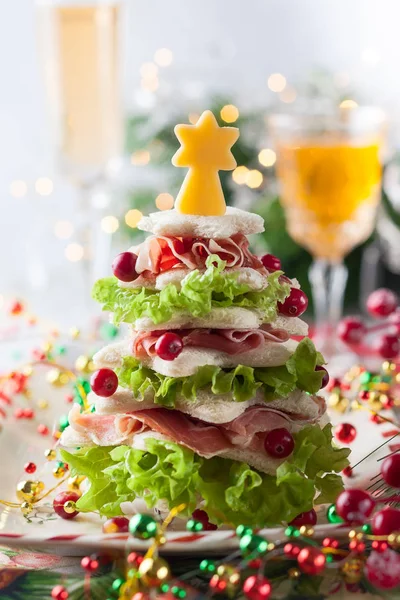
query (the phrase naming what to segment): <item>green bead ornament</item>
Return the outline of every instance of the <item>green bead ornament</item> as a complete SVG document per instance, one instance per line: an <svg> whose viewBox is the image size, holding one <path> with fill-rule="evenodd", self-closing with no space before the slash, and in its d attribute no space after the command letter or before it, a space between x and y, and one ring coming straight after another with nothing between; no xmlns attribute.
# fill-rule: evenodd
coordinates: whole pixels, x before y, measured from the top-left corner
<svg viewBox="0 0 400 600"><path fill-rule="evenodd" d="M55 349L55 353L58 355L65 355L67 353L67 349L66 346L62 345L57 345Z"/></svg>
<svg viewBox="0 0 400 600"><path fill-rule="evenodd" d="M62 433L68 426L69 424L68 416L66 415L62 415L59 420L59 428Z"/></svg>
<svg viewBox="0 0 400 600"><path fill-rule="evenodd" d="M360 375L360 383L363 384L369 384L372 378L372 374L370 372L366 371Z"/></svg>
<svg viewBox="0 0 400 600"><path fill-rule="evenodd" d="M242 536L239 542L239 546L243 553L247 553L256 552L259 554L263 554L267 552L269 542L260 536L256 534L247 534Z"/></svg>
<svg viewBox="0 0 400 600"><path fill-rule="evenodd" d="M297 527L290 525L285 529L285 536L290 538L293 537L298 537L301 535L299 530Z"/></svg>
<svg viewBox="0 0 400 600"><path fill-rule="evenodd" d="M183 599L185 598L187 594L186 590L176 585L175 585L171 587L171 592L175 598Z"/></svg>
<svg viewBox="0 0 400 600"><path fill-rule="evenodd" d="M372 529L371 525L367 524L364 524L362 527L362 531L368 535L371 534L372 530Z"/></svg>
<svg viewBox="0 0 400 600"><path fill-rule="evenodd" d="M165 594L166 593L169 591L170 587L168 583L162 583L160 587L160 591Z"/></svg>
<svg viewBox="0 0 400 600"><path fill-rule="evenodd" d="M129 530L132 535L138 538L146 540L156 536L158 529L158 525L156 521L152 516L146 514L142 514L138 513L130 521L129 526Z"/></svg>
<svg viewBox="0 0 400 600"><path fill-rule="evenodd" d="M200 522L194 519L190 519L187 521L186 528L187 530L191 532L199 532L203 530L203 524Z"/></svg>
<svg viewBox="0 0 400 600"><path fill-rule="evenodd" d="M205 559L203 560L202 560L199 566L200 570L204 572L214 573L216 569L216 566L214 562L210 560L206 559Z"/></svg>
<svg viewBox="0 0 400 600"><path fill-rule="evenodd" d="M241 524L236 528L236 533L238 537L242 537L245 535L249 535L253 534L253 530L249 527L245 525Z"/></svg>
<svg viewBox="0 0 400 600"><path fill-rule="evenodd" d="M327 518L330 523L334 523L336 524L340 523L344 523L344 520L337 514L335 505L333 504L331 505L330 505L327 511Z"/></svg>
<svg viewBox="0 0 400 600"><path fill-rule="evenodd" d="M118 578L114 580L111 587L112 587L112 590L118 592L123 584L125 583L124 579L120 578Z"/></svg>
<svg viewBox="0 0 400 600"><path fill-rule="evenodd" d="M114 325L110 323L105 323L101 325L100 330L100 335L103 339L108 340L114 339L118 334L118 328Z"/></svg>

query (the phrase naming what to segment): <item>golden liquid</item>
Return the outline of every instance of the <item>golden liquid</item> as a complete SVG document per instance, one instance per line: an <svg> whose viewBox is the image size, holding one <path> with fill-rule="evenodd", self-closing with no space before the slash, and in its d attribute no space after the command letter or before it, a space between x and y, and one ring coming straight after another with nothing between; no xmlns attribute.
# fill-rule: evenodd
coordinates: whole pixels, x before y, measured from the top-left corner
<svg viewBox="0 0 400 600"><path fill-rule="evenodd" d="M68 167L102 167L112 157L120 153L121 137L121 115L119 97L118 66L118 28L119 6L115 4L101 5L43 7L39 9L39 33L44 61L47 88L53 116L58 132L58 143L62 158Z"/></svg>
<svg viewBox="0 0 400 600"><path fill-rule="evenodd" d="M373 229L376 209L380 199L381 167L379 156L379 145L375 141L365 145L355 145L341 141L331 142L327 139L316 141L298 140L278 146L278 173L281 183L283 205L286 213L288 230L291 236L301 245L306 248L317 258L339 261L355 246L368 238Z"/></svg>

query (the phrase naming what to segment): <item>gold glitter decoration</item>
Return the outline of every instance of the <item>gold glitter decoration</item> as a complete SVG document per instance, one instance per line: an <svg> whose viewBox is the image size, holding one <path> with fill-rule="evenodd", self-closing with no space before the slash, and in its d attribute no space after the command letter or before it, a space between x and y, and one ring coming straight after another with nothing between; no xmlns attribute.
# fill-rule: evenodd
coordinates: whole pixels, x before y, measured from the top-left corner
<svg viewBox="0 0 400 600"><path fill-rule="evenodd" d="M288 574L291 579L296 579L300 577L301 573L299 569L295 568L291 568L290 570L289 568Z"/></svg>
<svg viewBox="0 0 400 600"><path fill-rule="evenodd" d="M32 503L31 505L29 502L23 502L21 505L21 511L24 516L25 516L29 515L30 511L31 513L33 509Z"/></svg>
<svg viewBox="0 0 400 600"><path fill-rule="evenodd" d="M54 477L57 479L60 479L64 476L66 472L64 468L60 466L54 468L52 472Z"/></svg>
<svg viewBox="0 0 400 600"><path fill-rule="evenodd" d="M75 364L75 368L79 371L88 374L92 373L95 369L94 364L92 360L89 356L83 355L81 355L76 359Z"/></svg>
<svg viewBox="0 0 400 600"><path fill-rule="evenodd" d="M16 493L17 497L20 502L32 502L35 498L41 491L38 487L38 482L30 480L24 480L18 483Z"/></svg>
<svg viewBox="0 0 400 600"><path fill-rule="evenodd" d="M42 399L37 402L37 404L38 408L43 410L47 409L49 405L48 401Z"/></svg>
<svg viewBox="0 0 400 600"><path fill-rule="evenodd" d="M155 558L147 557L141 563L138 570L140 578L146 586L153 587L159 585L164 581L172 577L168 563L163 559L159 557Z"/></svg>
<svg viewBox="0 0 400 600"><path fill-rule="evenodd" d="M363 561L358 558L353 558L345 562L341 570L343 574L345 583L354 584L359 582L362 578L363 566Z"/></svg>
<svg viewBox="0 0 400 600"><path fill-rule="evenodd" d="M73 340L79 338L80 334L80 332L79 328L75 327L73 327L69 330L69 334Z"/></svg>
<svg viewBox="0 0 400 600"><path fill-rule="evenodd" d="M48 371L46 378L49 383L55 387L62 387L69 383L70 379L68 375L64 372L57 368L55 368Z"/></svg>
<svg viewBox="0 0 400 600"><path fill-rule="evenodd" d="M76 505L74 501L70 500L66 502L65 502L63 506L64 511L68 514L71 514L75 512L76 510Z"/></svg>
<svg viewBox="0 0 400 600"><path fill-rule="evenodd" d="M49 461L53 461L56 459L57 455L56 450L54 449L46 449L44 453L45 458Z"/></svg>

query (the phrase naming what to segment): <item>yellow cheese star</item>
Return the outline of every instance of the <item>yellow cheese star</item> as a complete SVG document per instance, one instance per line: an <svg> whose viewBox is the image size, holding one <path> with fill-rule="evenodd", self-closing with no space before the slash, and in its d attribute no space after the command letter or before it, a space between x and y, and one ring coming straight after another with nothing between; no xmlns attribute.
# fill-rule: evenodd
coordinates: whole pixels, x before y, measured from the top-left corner
<svg viewBox="0 0 400 600"><path fill-rule="evenodd" d="M237 140L239 136L239 129L230 127L219 127L217 122L212 112L208 110L203 113L195 126L183 124L175 126L175 133L182 146L176 153L171 162L177 167L189 167L189 171L186 176L176 200L175 207L177 211L184 214L203 215L223 215L226 211L226 205L218 173L219 170L230 170L236 168L236 162L231 152L231 147Z"/></svg>

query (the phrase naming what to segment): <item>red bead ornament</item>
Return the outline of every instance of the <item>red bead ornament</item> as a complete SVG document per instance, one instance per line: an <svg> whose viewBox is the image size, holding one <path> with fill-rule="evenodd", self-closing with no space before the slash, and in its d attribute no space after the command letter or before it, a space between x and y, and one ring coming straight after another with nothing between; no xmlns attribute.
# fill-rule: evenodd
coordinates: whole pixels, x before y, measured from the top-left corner
<svg viewBox="0 0 400 600"><path fill-rule="evenodd" d="M398 298L394 292L388 289L384 288L380 288L371 293L366 302L366 307L369 313L376 318L380 318L388 316L396 310L398 302Z"/></svg>
<svg viewBox="0 0 400 600"><path fill-rule="evenodd" d="M363 323L358 317L346 317L340 321L337 330L338 337L343 341L348 344L353 345L359 344L366 333L366 329Z"/></svg>
<svg viewBox="0 0 400 600"><path fill-rule="evenodd" d="M359 392L359 396L360 400L365 401L369 400L370 395L369 391L365 390L363 390Z"/></svg>
<svg viewBox="0 0 400 600"><path fill-rule="evenodd" d="M349 544L349 548L350 550L355 552L362 553L365 549L365 544L356 540L352 540Z"/></svg>
<svg viewBox="0 0 400 600"><path fill-rule="evenodd" d="M42 424L39 424L37 428L37 432L41 435L45 436L49 434L49 429L46 425Z"/></svg>
<svg viewBox="0 0 400 600"><path fill-rule="evenodd" d="M67 590L61 585L56 585L52 590L51 594L51 598L54 600L67 600L69 596L69 594Z"/></svg>
<svg viewBox="0 0 400 600"><path fill-rule="evenodd" d="M328 537L326 538L324 538L322 544L323 547L332 548L338 548L339 546L339 541Z"/></svg>
<svg viewBox="0 0 400 600"><path fill-rule="evenodd" d="M23 410L23 414L24 418L28 419L32 419L34 416L34 412L31 408L27 408Z"/></svg>
<svg viewBox="0 0 400 600"><path fill-rule="evenodd" d="M388 547L388 546L387 542L378 540L374 540L371 545L373 549L380 553L385 551Z"/></svg>
<svg viewBox="0 0 400 600"><path fill-rule="evenodd" d="M349 444L354 441L357 434L356 429L352 424L348 423L340 423L335 429L335 437L342 443Z"/></svg>
<svg viewBox="0 0 400 600"><path fill-rule="evenodd" d="M336 504L336 511L338 515L348 523L359 524L363 524L373 512L375 506L375 502L369 494L363 490L355 489L350 489L342 492L337 499Z"/></svg>
<svg viewBox="0 0 400 600"><path fill-rule="evenodd" d="M284 552L286 556L291 557L297 557L300 552L300 547L295 545L291 543L287 543L284 547Z"/></svg>
<svg viewBox="0 0 400 600"><path fill-rule="evenodd" d="M90 380L90 384L92 389L95 394L101 397L109 397L113 395L116 391L118 387L118 378L116 374L113 370L106 368L102 368L94 372Z"/></svg>
<svg viewBox="0 0 400 600"><path fill-rule="evenodd" d="M102 527L103 533L111 534L116 533L129 533L129 519L125 517L114 517L105 521Z"/></svg>
<svg viewBox="0 0 400 600"><path fill-rule="evenodd" d="M66 403L70 404L73 403L74 399L74 396L70 394L67 394L65 397L65 399Z"/></svg>
<svg viewBox="0 0 400 600"><path fill-rule="evenodd" d="M14 412L14 416L16 419L20 419L24 418L24 410L21 408L17 408Z"/></svg>
<svg viewBox="0 0 400 600"><path fill-rule="evenodd" d="M400 532L400 510L394 508L388 507L374 514L371 525L373 534L378 536L385 535L389 535L394 532Z"/></svg>
<svg viewBox="0 0 400 600"><path fill-rule="evenodd" d="M390 360L394 358L399 354L400 350L400 343L399 339L397 335L391 335L387 334L389 335L384 335L379 338L378 339L375 345L375 349L382 358Z"/></svg>
<svg viewBox="0 0 400 600"><path fill-rule="evenodd" d="M341 381L339 378L333 377L329 380L327 387L327 391L332 391L336 388L340 388L341 386Z"/></svg>
<svg viewBox="0 0 400 600"><path fill-rule="evenodd" d="M283 303L278 302L278 309L280 313L286 316L291 317L297 317L303 314L306 310L308 306L308 299L306 295L302 290L295 288L291 288L290 294Z"/></svg>
<svg viewBox="0 0 400 600"><path fill-rule="evenodd" d="M349 478L353 477L353 470L351 466L347 466L342 472L344 476L345 476Z"/></svg>
<svg viewBox="0 0 400 600"><path fill-rule="evenodd" d="M300 569L305 573L309 575L317 575L323 571L325 567L326 561L326 557L317 547L309 546L302 549L299 554L297 558L298 564Z"/></svg>
<svg viewBox="0 0 400 600"><path fill-rule="evenodd" d="M317 522L317 515L315 510L311 508L311 510L304 512L300 513L297 517L290 522L289 525L293 525L297 527L299 527L303 525L307 525L314 526Z"/></svg>
<svg viewBox="0 0 400 600"><path fill-rule="evenodd" d="M131 252L124 252L117 255L112 264L112 270L115 277L121 281L126 282L130 282L136 279L139 275L136 270L137 255Z"/></svg>
<svg viewBox="0 0 400 600"><path fill-rule="evenodd" d="M24 310L24 306L22 302L16 300L11 304L9 309L9 313L14 316L20 315Z"/></svg>
<svg viewBox="0 0 400 600"><path fill-rule="evenodd" d="M167 332L159 337L155 345L155 351L158 357L166 361L172 361L179 356L182 351L183 347L183 343L182 338L178 335L171 332Z"/></svg>
<svg viewBox="0 0 400 600"><path fill-rule="evenodd" d="M135 552L132 552L128 555L127 560L128 564L136 568L138 568L143 560L144 558L143 556Z"/></svg>
<svg viewBox="0 0 400 600"><path fill-rule="evenodd" d="M262 562L261 558L257 558L248 562L247 565L249 568L257 570L261 567Z"/></svg>
<svg viewBox="0 0 400 600"><path fill-rule="evenodd" d="M369 418L370 421L378 425L384 423L384 420L380 415L376 414L371 414Z"/></svg>
<svg viewBox="0 0 400 600"><path fill-rule="evenodd" d="M202 524L204 532L205 531L211 531L216 530L218 529L217 525L214 524L209 521L209 519L208 515L205 510L197 509L192 513L192 518L197 521L198 521Z"/></svg>
<svg viewBox="0 0 400 600"><path fill-rule="evenodd" d="M267 270L272 271L281 270L281 263L280 259L275 256L271 254L266 254L262 256L261 255L260 259L263 265Z"/></svg>
<svg viewBox="0 0 400 600"><path fill-rule="evenodd" d="M392 487L396 488L400 488L400 454L397 453L387 457L382 463L381 468L381 474L386 483Z"/></svg>
<svg viewBox="0 0 400 600"><path fill-rule="evenodd" d="M35 472L37 468L35 463L31 462L29 462L25 464L24 468L25 472L31 474Z"/></svg>
<svg viewBox="0 0 400 600"><path fill-rule="evenodd" d="M219 575L215 574L216 575L213 575L209 582L209 586L214 592L215 593L224 593L226 589L227 585L227 582L223 579L221 579Z"/></svg>
<svg viewBox="0 0 400 600"><path fill-rule="evenodd" d="M380 589L392 589L400 585L400 555L392 549L387 548L384 552L380 552L372 551L366 562L364 572L369 582L376 587Z"/></svg>
<svg viewBox="0 0 400 600"><path fill-rule="evenodd" d="M285 458L292 454L294 447L294 440L290 432L285 428L277 428L270 431L266 436L264 442L264 447L267 453L271 456L278 458Z"/></svg>
<svg viewBox="0 0 400 600"><path fill-rule="evenodd" d="M82 558L81 563L82 568L89 573L92 573L96 571L99 567L99 562L96 557L86 556Z"/></svg>
<svg viewBox="0 0 400 600"><path fill-rule="evenodd" d="M53 505L54 511L61 517L66 520L73 519L78 514L78 510L71 513L65 511L64 506L67 502L77 502L80 496L74 492L61 492L54 498Z"/></svg>
<svg viewBox="0 0 400 600"><path fill-rule="evenodd" d="M250 600L267 600L270 598L272 587L269 581L265 577L261 576L252 575L244 581L243 587L243 591L246 597Z"/></svg>

